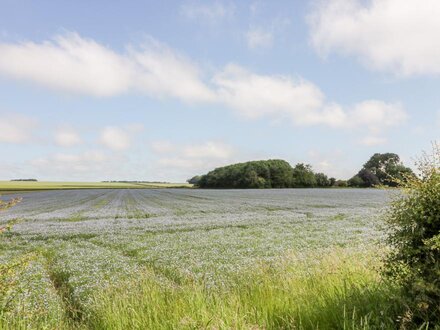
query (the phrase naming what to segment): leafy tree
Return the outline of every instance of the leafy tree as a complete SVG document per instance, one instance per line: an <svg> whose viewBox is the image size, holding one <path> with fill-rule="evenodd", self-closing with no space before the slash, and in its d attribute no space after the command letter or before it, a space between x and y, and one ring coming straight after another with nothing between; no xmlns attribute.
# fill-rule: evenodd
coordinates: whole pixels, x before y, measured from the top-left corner
<svg viewBox="0 0 440 330"><path fill-rule="evenodd" d="M345 180L336 180L334 185L337 187L347 187L348 185L347 181Z"/></svg>
<svg viewBox="0 0 440 330"><path fill-rule="evenodd" d="M197 175L193 177L187 180L187 181L189 184L198 185L199 182L202 177L203 176Z"/></svg>
<svg viewBox="0 0 440 330"><path fill-rule="evenodd" d="M409 173L404 180L397 182L403 186L403 193L398 196L390 208L386 217L390 230L388 241L393 248L385 263L384 274L401 286L406 310L403 315L401 328L406 329L408 323L436 325L440 323L440 150L439 146L434 146L433 156L424 156L418 165L421 175L420 179Z"/></svg>
<svg viewBox="0 0 440 330"><path fill-rule="evenodd" d="M393 153L383 153L385 154L376 153L364 164L362 169L353 177L349 181L349 186L360 187L372 187L378 185L397 186L398 182L404 180L402 179L413 174L412 170L402 164L398 155Z"/></svg>
<svg viewBox="0 0 440 330"><path fill-rule="evenodd" d="M293 187L314 187L318 184L317 183L315 175L312 170L311 165L307 164L299 163L294 167L293 172Z"/></svg>
<svg viewBox="0 0 440 330"><path fill-rule="evenodd" d="M330 187L331 186L335 186L336 180L334 177L331 177L329 180Z"/></svg>
<svg viewBox="0 0 440 330"><path fill-rule="evenodd" d="M325 174L321 173L315 173L315 175L316 185L319 187L328 187L332 185L330 182L329 178Z"/></svg>
<svg viewBox="0 0 440 330"><path fill-rule="evenodd" d="M279 160L265 160L263 161L252 161L243 163L239 163L217 168L214 170L201 177L199 181L199 186L203 188L287 188L291 186L293 169L287 161Z"/></svg>
<svg viewBox="0 0 440 330"><path fill-rule="evenodd" d="M351 187L364 187L365 184L363 180L359 175L355 175L355 176L348 180L347 184Z"/></svg>

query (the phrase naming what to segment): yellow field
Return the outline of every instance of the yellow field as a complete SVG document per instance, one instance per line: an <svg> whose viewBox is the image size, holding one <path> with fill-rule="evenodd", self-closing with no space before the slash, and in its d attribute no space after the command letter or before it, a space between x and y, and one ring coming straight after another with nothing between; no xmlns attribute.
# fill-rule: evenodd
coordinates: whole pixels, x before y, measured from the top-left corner
<svg viewBox="0 0 440 330"><path fill-rule="evenodd" d="M0 181L0 192L15 191L53 190L64 189L128 189L163 188L191 188L192 184L182 183L132 183L110 182L43 182L21 181Z"/></svg>

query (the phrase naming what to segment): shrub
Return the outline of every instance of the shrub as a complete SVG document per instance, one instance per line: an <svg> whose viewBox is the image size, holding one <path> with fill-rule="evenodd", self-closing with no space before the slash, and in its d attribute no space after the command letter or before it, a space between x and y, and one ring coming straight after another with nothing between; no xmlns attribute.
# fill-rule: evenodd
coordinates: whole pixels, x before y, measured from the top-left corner
<svg viewBox="0 0 440 330"><path fill-rule="evenodd" d="M404 187L403 193L394 200L387 214L386 219L390 227L388 241L392 247L392 251L387 258L384 271L388 278L398 283L402 289L403 304L406 309L401 321L404 328L409 324L438 324L440 320L440 147L435 145L433 155L425 155L418 164L420 174L418 178L411 175L398 183Z"/></svg>

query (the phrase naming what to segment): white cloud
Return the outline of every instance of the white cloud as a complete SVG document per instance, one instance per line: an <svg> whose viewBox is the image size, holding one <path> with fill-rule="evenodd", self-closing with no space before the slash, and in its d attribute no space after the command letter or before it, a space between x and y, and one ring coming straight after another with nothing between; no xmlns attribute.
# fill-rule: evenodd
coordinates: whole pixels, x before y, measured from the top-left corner
<svg viewBox="0 0 440 330"><path fill-rule="evenodd" d="M55 37L53 41L47 41L39 44L31 42L25 42L18 44L0 43L0 72L15 78L39 83L54 89L97 96L109 96L128 91L134 70L130 62L125 58L92 40L83 38L74 32L66 35Z"/></svg>
<svg viewBox="0 0 440 330"><path fill-rule="evenodd" d="M213 101L214 93L202 82L200 69L187 58L151 38L145 42L141 49L137 51L132 49L130 52L130 57L134 62L138 70L134 83L138 89L147 93L155 97L173 97L190 102L202 102Z"/></svg>
<svg viewBox="0 0 440 330"><path fill-rule="evenodd" d="M440 40L437 35L440 28L440 2L436 0L371 0L367 1L355 0L331 0L319 2L309 17L309 22L311 30L311 44L323 55L333 52L357 56L368 65L376 69L392 72L398 75L440 74Z"/></svg>
<svg viewBox="0 0 440 330"><path fill-rule="evenodd" d="M407 117L406 113L400 104L391 103L375 100L369 100L358 103L351 107L343 107L339 104L326 101L325 96L315 84L299 78L295 80L290 77L280 76L270 76L258 75L248 71L236 65L229 65L221 72L215 76L213 82L217 86L219 99L230 107L236 109L242 116L254 119L263 117L270 118L291 120L295 125L324 125L336 128L363 128L373 131L379 131L387 127L397 126L403 123Z"/></svg>
<svg viewBox="0 0 440 330"><path fill-rule="evenodd" d="M74 93L103 97L113 96L132 91L138 91L154 97L173 97L186 101L207 101L213 98L212 92L206 87L201 79L198 68L183 56L175 52L151 38L147 39L140 49L129 47L125 53L118 53L90 39L84 38L75 33L70 33L63 36L57 36L51 41L46 41L42 43L26 42L17 44L5 43L0 43L0 73L13 78L33 82L54 89Z"/></svg>
<svg viewBox="0 0 440 330"><path fill-rule="evenodd" d="M37 124L35 120L27 116L15 114L0 114L0 143L24 143L28 142L32 140L34 130Z"/></svg>
<svg viewBox="0 0 440 330"><path fill-rule="evenodd" d="M200 22L211 24L216 23L224 19L227 19L233 17L235 10L235 6L231 4L225 4L217 1L217 2L208 3L206 2L189 2L182 5L180 9L180 14L187 18L192 20L196 20Z"/></svg>
<svg viewBox="0 0 440 330"><path fill-rule="evenodd" d="M54 137L55 141L55 142L58 146L65 147L69 147L77 145L82 143L82 140L80 136L77 131L72 128L68 127L61 127L56 130Z"/></svg>
<svg viewBox="0 0 440 330"><path fill-rule="evenodd" d="M224 70L216 75L213 80L218 89L219 99L229 106L237 110L243 115L250 118L258 118L267 115L275 115L297 119L301 121L305 120L304 115L308 115L315 112L323 106L324 96L316 86L309 82L302 80L294 80L288 77L280 76L268 76L258 75L244 69L236 65L228 65Z"/></svg>
<svg viewBox="0 0 440 330"><path fill-rule="evenodd" d="M248 47L252 49L259 48L268 48L272 46L273 42L273 36L272 32L265 30L261 28L253 28L248 31L245 35Z"/></svg>
<svg viewBox="0 0 440 330"><path fill-rule="evenodd" d="M361 127L363 126L374 132L379 131L387 127L399 126L407 120L408 116L401 105L397 103L386 103L382 101L372 100L368 100L356 104L349 115L349 120L354 126Z"/></svg>
<svg viewBox="0 0 440 330"><path fill-rule="evenodd" d="M186 102L201 103L208 102L225 105L233 109L243 116L250 119L265 118L275 121L288 120L297 125L323 125L336 128L357 127L375 131L400 124L407 118L401 105L374 100L361 102L350 108L336 103L329 102L318 86L300 77L258 74L234 64L230 64L214 74L209 84L204 82L201 69L189 59L150 37L141 47L128 47L125 53L119 54L92 40L83 38L73 33L39 44L29 42L18 44L0 44L0 73L70 92L75 92L98 96L110 96L131 91L141 92L157 98L173 97ZM127 149L130 145L131 136L127 132L133 129L109 127L102 132L101 142L114 150ZM73 144L77 139L70 133L70 137L64 136L62 144Z"/></svg>
<svg viewBox="0 0 440 330"><path fill-rule="evenodd" d="M119 127L109 126L102 129L100 136L100 142L107 147L113 150L118 151L124 150L128 149L131 145L131 138L129 132Z"/></svg>

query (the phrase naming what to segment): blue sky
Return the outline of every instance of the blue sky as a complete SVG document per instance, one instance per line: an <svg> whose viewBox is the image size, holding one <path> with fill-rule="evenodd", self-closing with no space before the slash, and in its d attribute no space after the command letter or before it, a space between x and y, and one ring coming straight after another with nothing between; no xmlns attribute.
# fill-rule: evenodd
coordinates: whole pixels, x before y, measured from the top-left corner
<svg viewBox="0 0 440 330"><path fill-rule="evenodd" d="M440 122L440 42L438 38L440 7L439 1L394 0L262 1L132 1L7 1L0 2L0 146L3 152L0 164L0 179L36 177L41 180L152 180L181 181L224 164L255 159L281 158L293 163L308 162L317 170L342 179L350 178L374 152L397 152L408 165L439 136Z"/></svg>

